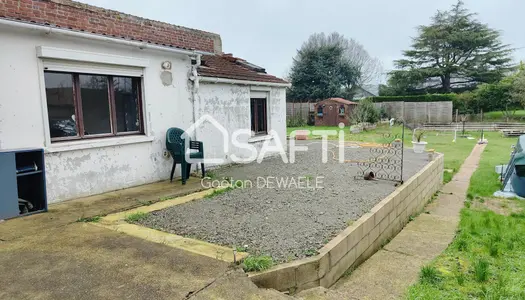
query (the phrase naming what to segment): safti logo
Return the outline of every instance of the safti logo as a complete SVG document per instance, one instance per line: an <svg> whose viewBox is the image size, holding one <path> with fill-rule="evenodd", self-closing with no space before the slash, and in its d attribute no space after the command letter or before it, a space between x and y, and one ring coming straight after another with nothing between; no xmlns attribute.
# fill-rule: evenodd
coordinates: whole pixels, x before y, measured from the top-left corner
<svg viewBox="0 0 525 300"><path fill-rule="evenodd" d="M200 118L191 126L186 130L183 136L186 144L185 147L187 150L185 154L187 161L191 163L198 163L202 162L208 164L220 164L226 161L223 159L208 159L204 155L204 160L200 159L194 159L190 158L191 151L189 148L189 141L193 132L200 126L206 122L210 123L219 130L223 137L223 149L225 154L229 154L229 134L226 128L220 124L217 120L210 115L206 114Z"/></svg>
<svg viewBox="0 0 525 300"><path fill-rule="evenodd" d="M189 148L189 139L194 131L200 126L207 122L219 130L223 139L223 148L224 154L229 156L234 163L250 163L256 161L260 164L268 153L281 155L283 163L295 163L296 152L304 152L308 151L307 145L296 146L295 136L296 132L291 132L291 138L288 142L289 146L287 153L281 138L276 131L272 130L268 131L268 138L264 140L261 150L259 152L256 147L246 141L252 137L252 131L248 129L237 129L230 134L226 128L210 115L206 114L201 117L191 126L185 132L184 137L186 142L185 146L187 150L185 154L186 160L190 163L221 164L227 162L226 159L218 158L206 158L206 154L203 159L195 159L190 157L191 151ZM312 132L306 130L307 134L311 134L322 137L322 160L324 164L328 161L328 137L336 135L339 139L339 162L344 163L344 124L339 125L340 130L315 130ZM249 155L242 157L238 156L235 152L230 150L230 145L237 149L243 149L243 153L248 151Z"/></svg>

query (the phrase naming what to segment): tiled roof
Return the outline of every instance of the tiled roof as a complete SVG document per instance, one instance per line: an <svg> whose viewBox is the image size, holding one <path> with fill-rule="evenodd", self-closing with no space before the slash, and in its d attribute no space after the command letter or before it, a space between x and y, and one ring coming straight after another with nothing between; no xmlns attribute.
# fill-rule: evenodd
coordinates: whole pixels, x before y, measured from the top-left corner
<svg viewBox="0 0 525 300"><path fill-rule="evenodd" d="M221 37L217 34L183 27L138 17L107 9L68 0L0 0L0 18L31 23L39 25L95 34L123 39L139 41L170 47L196 50L213 53L222 53Z"/></svg>
<svg viewBox="0 0 525 300"><path fill-rule="evenodd" d="M198 70L198 74L201 76L210 77L214 77L240 80L266 82L287 84L288 82L280 78L267 74L264 69L239 58L234 57L230 54L224 54L222 55L203 55L201 65Z"/></svg>
<svg viewBox="0 0 525 300"><path fill-rule="evenodd" d="M323 101L333 101L343 104L351 105L354 104L358 104L358 103L341 98L330 98Z"/></svg>

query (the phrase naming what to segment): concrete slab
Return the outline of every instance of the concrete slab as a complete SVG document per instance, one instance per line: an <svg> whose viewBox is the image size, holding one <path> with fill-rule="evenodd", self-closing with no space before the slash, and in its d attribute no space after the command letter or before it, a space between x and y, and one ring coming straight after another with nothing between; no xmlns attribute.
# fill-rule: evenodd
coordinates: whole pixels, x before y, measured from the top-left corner
<svg viewBox="0 0 525 300"><path fill-rule="evenodd" d="M344 296L340 299L399 299L404 293L406 288L417 281L420 268L424 265L424 260L417 257L409 256L395 252L380 250L375 254L360 267L352 273L352 275L338 282L332 289L336 290L338 294Z"/></svg>
<svg viewBox="0 0 525 300"><path fill-rule="evenodd" d="M447 234L423 232L417 231L403 230L388 244L384 248L384 250L395 252L417 257L428 260L432 259L438 255L447 248L454 236L453 234Z"/></svg>
<svg viewBox="0 0 525 300"><path fill-rule="evenodd" d="M295 299L292 297L286 295L275 290L267 289L259 289L246 275L242 270L232 270L221 276L204 289L193 294L190 298L195 300L228 299L251 300L267 299L284 300Z"/></svg>
<svg viewBox="0 0 525 300"><path fill-rule="evenodd" d="M428 233L445 234L453 236L456 231L459 219L457 216L453 216L449 217L443 216L431 215L423 213L419 216L413 221L407 224L407 226L402 230L410 231L414 231ZM459 215L459 210L455 213Z"/></svg>
<svg viewBox="0 0 525 300"><path fill-rule="evenodd" d="M0 299L183 299L188 293L198 290L226 271L230 264L184 251L149 242L113 231L82 223L76 223L59 227L12 241L4 242L0 248Z"/></svg>
<svg viewBox="0 0 525 300"><path fill-rule="evenodd" d="M178 183L164 182L86 198L50 206L50 212L7 221L0 223L0 299L184 299L187 295L204 287L228 270L229 264L221 261L134 237L90 224L75 222L81 217L89 217L103 215L153 202L191 193L202 189L199 178L192 178L185 187Z"/></svg>

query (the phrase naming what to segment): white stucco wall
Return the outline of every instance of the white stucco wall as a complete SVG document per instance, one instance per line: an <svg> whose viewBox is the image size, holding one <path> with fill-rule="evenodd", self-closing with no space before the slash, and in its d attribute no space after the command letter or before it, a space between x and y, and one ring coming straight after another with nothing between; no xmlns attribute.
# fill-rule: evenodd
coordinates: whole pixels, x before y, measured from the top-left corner
<svg viewBox="0 0 525 300"><path fill-rule="evenodd" d="M110 43L46 34L30 31L0 27L0 69L4 71L0 86L0 149L33 148L46 148L46 158L48 203L52 203L158 181L168 179L173 160L163 157L166 130L171 127L187 128L191 126L193 118L192 87L188 80L191 67L190 57L184 55L152 50L146 50ZM36 50L38 46L52 47L147 60L148 64L143 70L143 103L146 135L138 137L114 138L56 144L50 143L45 108L45 96L42 92L40 79L43 73L42 60L37 57ZM249 86L213 84L201 84L197 98L198 104L197 119L201 114L209 113L229 129L250 128ZM284 142L286 133L285 114L285 88L271 88L269 92L269 128L278 131ZM207 155L226 156L220 153L222 138L211 133L205 122L197 131L198 139L205 141ZM160 79L161 65L164 61L172 61L173 84L165 87Z"/></svg>
<svg viewBox="0 0 525 300"><path fill-rule="evenodd" d="M267 99L267 117L268 133L271 130L275 131L283 145L286 146L286 117L285 113L286 97L286 92L285 88L256 87L243 85L205 83L201 83L197 97L196 109L197 111L197 119L207 114L212 116L216 120L231 134L238 129L245 129L250 130L251 126L250 98L256 95L265 95ZM249 150L236 147L232 144L231 135L229 141L229 153L225 156L223 138L218 129L214 128L213 124L206 122L197 129L197 138L205 142L205 155L210 158L225 159L228 164L232 162L231 155L234 154L238 157L245 158L249 156ZM241 135L236 139L241 143L248 143L254 146L258 151L262 148L264 141L259 138L253 138L248 135ZM275 145L275 140L269 140L270 146ZM267 153L271 155L276 153Z"/></svg>

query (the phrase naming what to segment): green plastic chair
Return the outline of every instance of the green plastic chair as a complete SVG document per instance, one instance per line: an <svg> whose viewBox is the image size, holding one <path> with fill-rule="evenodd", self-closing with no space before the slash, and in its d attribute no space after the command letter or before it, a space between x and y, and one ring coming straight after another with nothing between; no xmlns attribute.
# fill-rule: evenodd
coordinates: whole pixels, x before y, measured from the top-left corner
<svg viewBox="0 0 525 300"><path fill-rule="evenodd" d="M166 147L168 151L171 155L173 159L173 164L170 179L172 183L175 170L177 163L181 164L181 171L182 183L186 185L186 180L189 178L191 169L191 163L188 163L185 158L186 149L186 142L184 138L183 139L184 130L177 128L171 128L167 130L166 139ZM193 141L192 142L190 138L189 146L190 152L191 150L190 157L192 159L201 160L202 176L204 179L205 175L205 169L203 160L204 156L203 143L199 141Z"/></svg>

